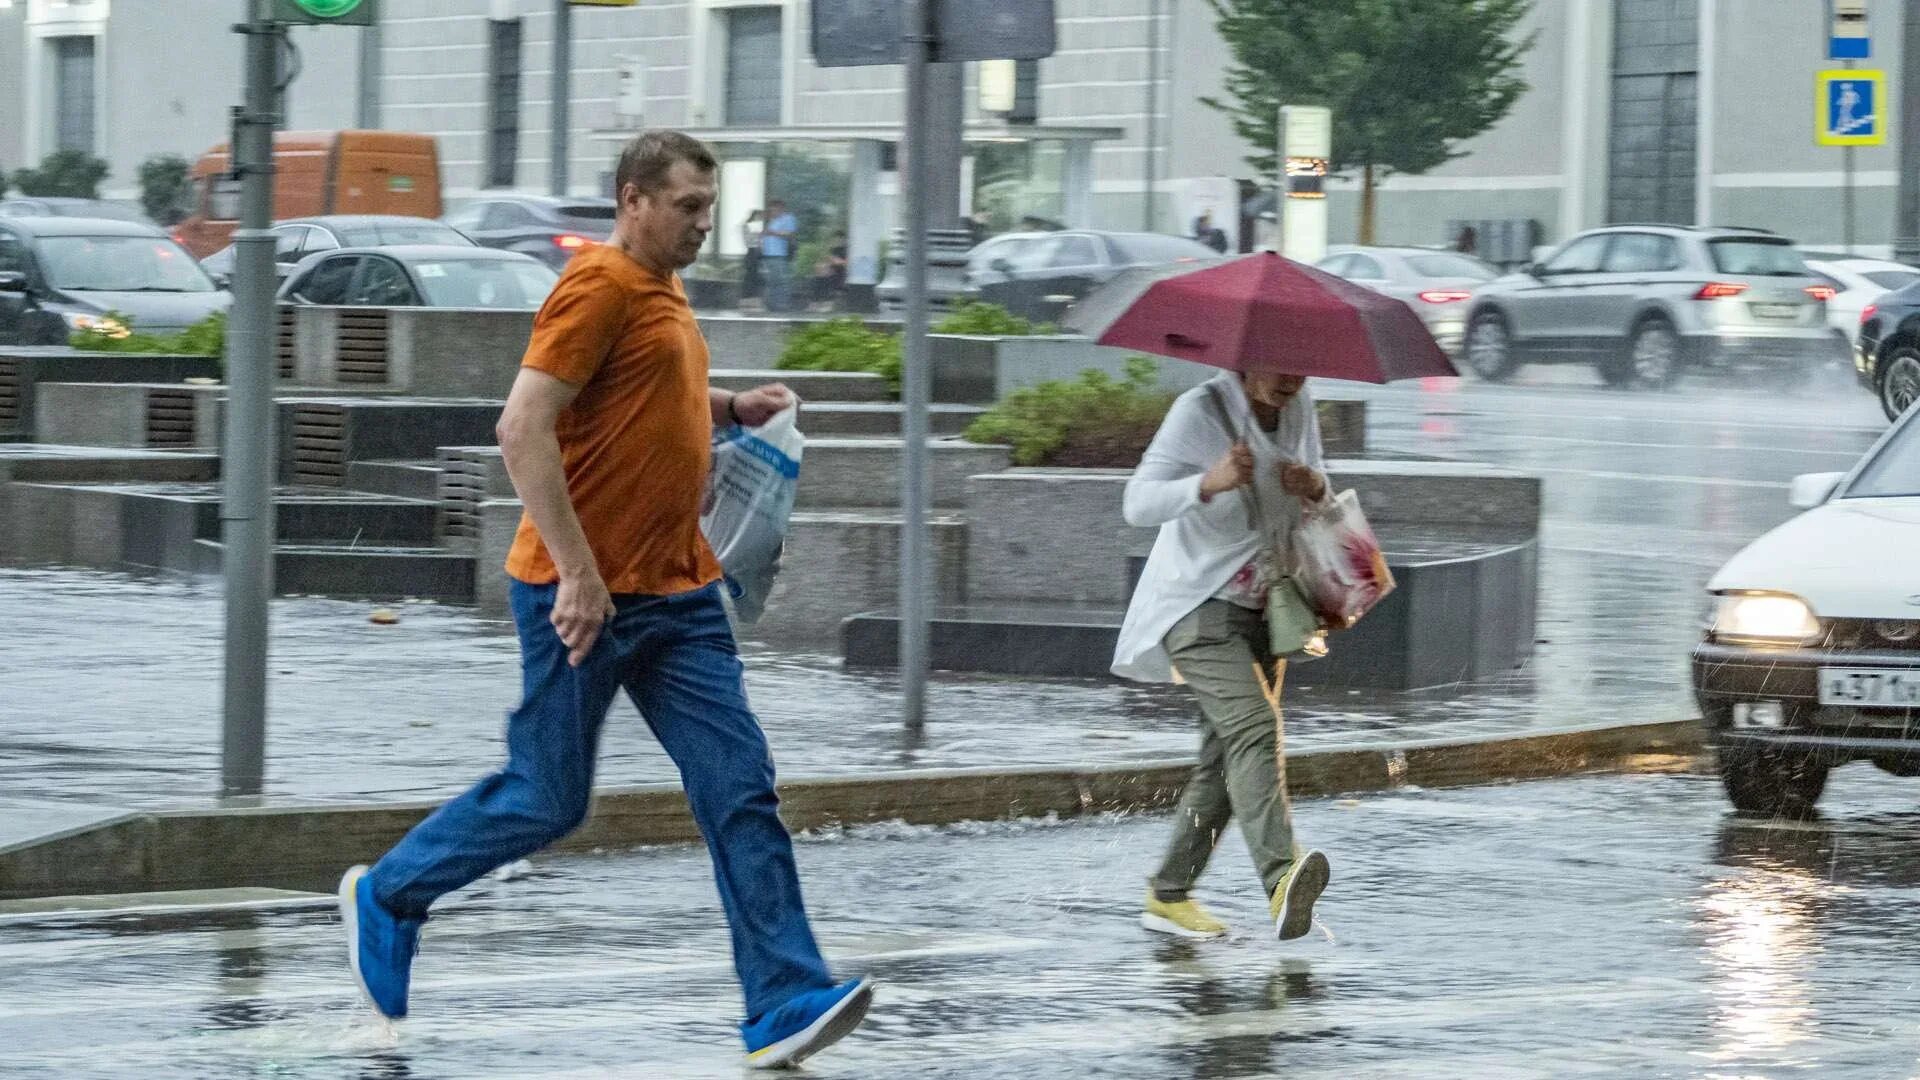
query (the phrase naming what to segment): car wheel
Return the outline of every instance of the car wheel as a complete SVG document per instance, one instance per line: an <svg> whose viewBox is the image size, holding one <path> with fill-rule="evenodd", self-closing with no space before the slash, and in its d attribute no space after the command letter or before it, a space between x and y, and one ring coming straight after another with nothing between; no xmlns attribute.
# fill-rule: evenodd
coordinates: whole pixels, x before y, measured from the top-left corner
<svg viewBox="0 0 1920 1080"><path fill-rule="evenodd" d="M1643 320L1630 335L1622 351L1602 361L1598 368L1604 381L1615 387L1642 386L1660 388L1670 387L1677 381L1681 368L1681 341L1672 324L1662 318L1654 317Z"/></svg>
<svg viewBox="0 0 1920 1080"><path fill-rule="evenodd" d="M1879 381L1879 395L1883 409L1890 420L1896 420L1920 399L1920 349L1911 343L1904 343L1890 350L1882 359Z"/></svg>
<svg viewBox="0 0 1920 1080"><path fill-rule="evenodd" d="M1811 816L1825 786L1830 767L1805 756L1765 748L1759 749L1721 749L1717 756L1718 771L1730 802L1740 812L1771 817L1802 818Z"/></svg>
<svg viewBox="0 0 1920 1080"><path fill-rule="evenodd" d="M1489 311L1476 314L1469 325L1463 350L1467 366L1479 379L1491 382L1504 382L1511 378L1521 365L1515 357L1509 326L1504 316L1497 312Z"/></svg>

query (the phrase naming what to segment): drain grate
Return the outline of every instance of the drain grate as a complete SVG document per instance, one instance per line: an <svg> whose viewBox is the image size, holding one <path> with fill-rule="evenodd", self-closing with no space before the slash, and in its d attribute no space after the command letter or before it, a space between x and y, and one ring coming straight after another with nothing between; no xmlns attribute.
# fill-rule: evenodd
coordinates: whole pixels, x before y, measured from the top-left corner
<svg viewBox="0 0 1920 1080"><path fill-rule="evenodd" d="M478 453L458 449L442 449L439 453L441 468L439 483L437 533L443 543L475 546L479 543L481 526L480 507L486 496L489 472L488 462Z"/></svg>
<svg viewBox="0 0 1920 1080"><path fill-rule="evenodd" d="M290 381L296 378L297 371L297 333L298 323L296 306L280 304L277 308L276 359L278 375L281 379Z"/></svg>
<svg viewBox="0 0 1920 1080"><path fill-rule="evenodd" d="M314 403L295 406L293 421L292 475L294 483L339 486L343 484L346 467L346 410L338 405Z"/></svg>
<svg viewBox="0 0 1920 1080"><path fill-rule="evenodd" d="M0 432L19 433L20 416L20 379L19 360L11 358L0 358Z"/></svg>
<svg viewBox="0 0 1920 1080"><path fill-rule="evenodd" d="M382 308L339 308L337 312L337 380L344 384L383 384L389 382L389 310Z"/></svg>
<svg viewBox="0 0 1920 1080"><path fill-rule="evenodd" d="M183 389L157 388L148 392L146 402L146 445L157 448L193 446L195 437L195 398L192 392Z"/></svg>

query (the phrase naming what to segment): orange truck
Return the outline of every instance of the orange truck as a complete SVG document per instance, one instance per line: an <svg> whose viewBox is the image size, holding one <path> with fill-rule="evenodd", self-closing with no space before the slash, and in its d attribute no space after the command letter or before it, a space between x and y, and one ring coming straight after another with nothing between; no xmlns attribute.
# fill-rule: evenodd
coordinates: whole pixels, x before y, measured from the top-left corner
<svg viewBox="0 0 1920 1080"><path fill-rule="evenodd" d="M438 219L443 213L437 143L431 135L385 131L346 130L334 132L278 132L275 136L275 220L333 214L394 214ZM204 258L228 245L238 224L241 182L230 177L230 152L226 143L203 154L192 170L195 189L195 212L174 230L175 238L197 258Z"/></svg>

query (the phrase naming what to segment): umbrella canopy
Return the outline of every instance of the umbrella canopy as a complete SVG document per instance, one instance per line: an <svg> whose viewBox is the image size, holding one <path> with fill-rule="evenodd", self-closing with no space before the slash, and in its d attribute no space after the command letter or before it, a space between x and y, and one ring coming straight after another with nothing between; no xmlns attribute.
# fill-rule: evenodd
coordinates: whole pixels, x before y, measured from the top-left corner
<svg viewBox="0 0 1920 1080"><path fill-rule="evenodd" d="M1375 383L1459 374L1418 316L1403 302L1267 251L1209 264L1184 264L1123 272L1075 306L1064 319L1067 328L1095 339L1099 344L1134 349L1237 371L1277 373Z"/></svg>

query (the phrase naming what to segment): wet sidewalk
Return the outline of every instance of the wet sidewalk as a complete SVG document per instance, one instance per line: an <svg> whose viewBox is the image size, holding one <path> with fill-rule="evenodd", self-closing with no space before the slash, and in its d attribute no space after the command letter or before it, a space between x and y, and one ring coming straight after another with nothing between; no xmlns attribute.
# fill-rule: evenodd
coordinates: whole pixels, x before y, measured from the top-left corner
<svg viewBox="0 0 1920 1080"><path fill-rule="evenodd" d="M137 809L205 804L217 791L222 609L218 579L149 578L88 571L0 568L0 799L97 803ZM367 604L319 599L275 601L267 788L270 798L301 801L416 798L455 792L498 763L505 717L518 694L517 647L508 625L479 621L464 609L405 604L398 626L372 626ZM924 736L902 731L894 676L843 671L835 657L772 652L747 643L748 686L784 776L821 776L916 768L1097 764L1188 757L1195 746L1195 713L1185 690L1104 682L936 675ZM1672 581L1675 565L1594 553L1550 551L1542 560L1541 643L1532 664L1495 681L1410 694L1303 690L1288 697L1288 746L1298 749L1679 719L1692 715L1684 681L1699 583ZM603 744L600 783L633 784L676 779L674 770L627 702L617 702ZM1705 572L1680 564L1683 577Z"/></svg>
<svg viewBox="0 0 1920 1080"><path fill-rule="evenodd" d="M1237 831L1227 836L1201 892L1236 932L1230 940L1193 944L1146 935L1136 924L1144 877L1166 836L1162 816L921 828L878 826L803 838L797 852L821 942L837 969L882 980L870 1024L806 1070L832 1080L1127 1078L1333 1078L1760 1077L1882 1078L1914 1074L1915 992L1896 962L1920 936L1904 912L1919 867L1910 786L1858 765L1837 774L1821 821L1776 829L1731 817L1709 777L1619 775L1298 803L1300 837L1330 852L1334 880L1318 909L1320 933L1280 946L1264 930L1264 905ZM0 1015L9 1076L219 1080L242 1077L739 1078L735 1021L740 1007L705 852L673 847L589 857L542 857L518 880L488 879L448 899L426 929L409 1020L388 1032L355 1000L332 911L60 917L0 923Z"/></svg>

